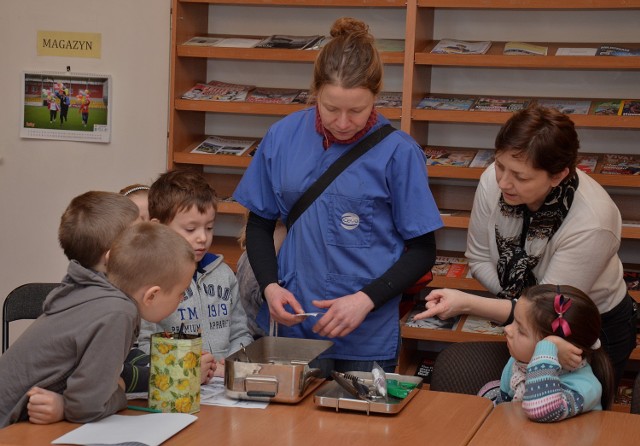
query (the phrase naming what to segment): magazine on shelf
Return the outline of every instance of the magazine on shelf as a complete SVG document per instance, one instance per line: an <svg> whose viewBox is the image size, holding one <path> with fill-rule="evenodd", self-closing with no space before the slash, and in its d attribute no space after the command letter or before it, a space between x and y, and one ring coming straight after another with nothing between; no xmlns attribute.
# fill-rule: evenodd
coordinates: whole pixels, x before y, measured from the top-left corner
<svg viewBox="0 0 640 446"><path fill-rule="evenodd" d="M426 310L424 303L418 303L408 316L405 323L407 327L421 328L441 330L455 330L457 327L460 320L460 316L456 316L448 319L441 319L437 317L433 317L420 320L414 320L413 316Z"/></svg>
<svg viewBox="0 0 640 446"><path fill-rule="evenodd" d="M472 42L449 39L441 39L434 47L431 51L431 53L438 54L485 54L491 46L491 41L486 41Z"/></svg>
<svg viewBox="0 0 640 446"><path fill-rule="evenodd" d="M584 47L572 48L564 47L557 49L555 55L558 56L595 56L598 48L582 48Z"/></svg>
<svg viewBox="0 0 640 446"><path fill-rule="evenodd" d="M591 101L587 100L575 100L553 99L538 99L537 102L538 105L549 108L554 108L561 112L565 114L588 114L591 106Z"/></svg>
<svg viewBox="0 0 640 446"><path fill-rule="evenodd" d="M223 38L214 46L221 47L246 48L252 48L254 47L263 40L259 38L248 38L232 37L230 38Z"/></svg>
<svg viewBox="0 0 640 446"><path fill-rule="evenodd" d="M525 109L531 101L530 99L522 98L508 98L486 97L482 97L477 99L470 109L470 111L479 111L502 112L516 112Z"/></svg>
<svg viewBox="0 0 640 446"><path fill-rule="evenodd" d="M596 54L598 56L640 56L640 48L632 48L622 47L607 45L603 45L598 48Z"/></svg>
<svg viewBox="0 0 640 446"><path fill-rule="evenodd" d="M427 158L427 166L441 165L445 166L468 167L477 152L472 149L453 149L447 148L425 147L424 152Z"/></svg>
<svg viewBox="0 0 640 446"><path fill-rule="evenodd" d="M441 97L429 96L422 99L416 107L417 109L434 110L456 110L465 111L470 109L474 102L474 98L446 97Z"/></svg>
<svg viewBox="0 0 640 446"><path fill-rule="evenodd" d="M204 141L191 151L191 153L216 154L219 155L235 155L240 156L246 153L257 141L257 139L250 139L213 135L207 137Z"/></svg>
<svg viewBox="0 0 640 446"><path fill-rule="evenodd" d="M616 99L609 99L611 100L594 101L592 102L591 113L595 115L617 115L621 112L622 106L622 100Z"/></svg>
<svg viewBox="0 0 640 446"><path fill-rule="evenodd" d="M618 175L640 175L640 155L624 154L604 154L603 157L602 167L600 172L601 174Z"/></svg>
<svg viewBox="0 0 640 446"><path fill-rule="evenodd" d="M415 376L423 377L423 383L430 383L433 372L435 361L439 352L425 351L416 369Z"/></svg>
<svg viewBox="0 0 640 446"><path fill-rule="evenodd" d="M252 85L236 84L213 80L206 84L210 87L210 91L212 94L212 100L217 101L225 101L234 102L246 100L248 93L256 87Z"/></svg>
<svg viewBox="0 0 640 446"><path fill-rule="evenodd" d="M304 36L286 35L272 35L267 37L254 46L257 48L267 48L290 49L297 49L302 50L311 47L325 37L321 35Z"/></svg>
<svg viewBox="0 0 640 446"><path fill-rule="evenodd" d="M503 54L508 55L547 55L548 47L532 44L520 42L506 42L503 50Z"/></svg>
<svg viewBox="0 0 640 446"><path fill-rule="evenodd" d="M468 265L464 264L456 263L452 263L449 268L445 276L445 277L452 278L464 278L466 275L468 267Z"/></svg>
<svg viewBox="0 0 640 446"><path fill-rule="evenodd" d="M291 104L301 91L300 89L281 88L261 87L257 87L249 93L246 99L247 102L281 104Z"/></svg>
<svg viewBox="0 0 640 446"><path fill-rule="evenodd" d="M636 271L626 271L626 269L623 273L623 278L627 286L627 289L631 291L636 291L640 290L640 272Z"/></svg>
<svg viewBox="0 0 640 446"><path fill-rule="evenodd" d="M219 37L196 36L185 42L184 41L184 45L195 46L216 46L219 42L223 40L223 38Z"/></svg>
<svg viewBox="0 0 640 446"><path fill-rule="evenodd" d="M576 168L586 173L595 173L599 157L597 154L578 154L577 159L577 163Z"/></svg>
<svg viewBox="0 0 640 446"><path fill-rule="evenodd" d="M307 104L310 96L309 90L300 90L299 92L291 102L291 103L302 104Z"/></svg>
<svg viewBox="0 0 640 446"><path fill-rule="evenodd" d="M375 107L396 108L400 108L402 105L402 92L380 92L376 98Z"/></svg>
<svg viewBox="0 0 640 446"><path fill-rule="evenodd" d="M626 116L640 116L640 100L624 100L622 102L621 115Z"/></svg>
<svg viewBox="0 0 640 446"><path fill-rule="evenodd" d="M486 319L471 315L467 315L462 326L461 331L466 332L486 334L495 335L504 335L504 328L501 326L490 321Z"/></svg>
<svg viewBox="0 0 640 446"><path fill-rule="evenodd" d="M495 151L491 149L479 149L468 167L473 167L484 168L490 165L494 160Z"/></svg>
<svg viewBox="0 0 640 446"><path fill-rule="evenodd" d="M439 212L440 216L454 216L462 214L463 211L454 209L439 209Z"/></svg>

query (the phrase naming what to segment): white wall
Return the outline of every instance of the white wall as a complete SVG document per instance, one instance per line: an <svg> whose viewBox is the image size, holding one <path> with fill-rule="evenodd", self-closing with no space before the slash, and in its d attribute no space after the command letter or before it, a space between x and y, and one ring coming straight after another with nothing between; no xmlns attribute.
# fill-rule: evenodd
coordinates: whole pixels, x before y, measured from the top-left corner
<svg viewBox="0 0 640 446"><path fill-rule="evenodd" d="M57 230L61 213L73 197L88 190L116 190L135 182L150 183L166 166L170 23L170 0L61 0L50 2L39 0L3 0L0 5L0 34L2 61L0 65L0 84L2 88L2 114L0 125L0 302L15 286L34 281L59 281L65 274L67 261L57 243ZM20 139L21 71L65 71L68 65L74 73L99 73L112 75L112 127L111 142L107 144ZM36 56L36 35L38 30L102 33L102 57L98 59ZM15 323L11 328L13 333L19 333L27 324Z"/></svg>

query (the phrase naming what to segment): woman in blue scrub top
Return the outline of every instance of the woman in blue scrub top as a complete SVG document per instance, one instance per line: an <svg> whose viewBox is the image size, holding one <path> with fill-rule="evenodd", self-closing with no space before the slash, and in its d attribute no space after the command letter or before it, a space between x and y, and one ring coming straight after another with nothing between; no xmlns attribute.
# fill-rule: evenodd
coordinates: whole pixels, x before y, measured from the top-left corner
<svg viewBox="0 0 640 446"><path fill-rule="evenodd" d="M434 231L443 225L428 185L425 157L419 145L406 133L396 130L357 160L336 178L291 227L277 257L274 250L273 233L277 219L285 222L292 207L305 190L337 159L353 148L360 140L389 122L374 107L375 99L382 87L383 66L367 25L357 19L341 18L331 28L332 39L323 47L316 61L310 93L315 105L287 116L269 129L234 194L235 199L250 210L246 231L247 253L266 302L258 316L258 322L267 331L270 319L278 324L278 336L313 339L330 339L335 343L312 366L321 368L326 376L331 371L371 371L374 360L387 371L395 371L400 340L398 307L403 289L413 284L433 266L436 256ZM299 317L296 313L321 312L318 316Z"/></svg>

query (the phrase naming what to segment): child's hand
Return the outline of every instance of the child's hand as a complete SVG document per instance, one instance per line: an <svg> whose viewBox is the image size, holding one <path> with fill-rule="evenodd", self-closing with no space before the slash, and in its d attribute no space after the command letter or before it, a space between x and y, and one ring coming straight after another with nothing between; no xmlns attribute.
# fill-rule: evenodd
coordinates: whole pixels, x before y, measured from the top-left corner
<svg viewBox="0 0 640 446"><path fill-rule="evenodd" d="M216 370L217 366L216 362L212 354L208 352L203 352L201 356L201 384L206 384L213 377Z"/></svg>
<svg viewBox="0 0 640 446"><path fill-rule="evenodd" d="M225 359L221 359L217 361L217 366L214 370L214 372L213 376L218 377L224 377L225 375L225 369L224 365L225 365Z"/></svg>
<svg viewBox="0 0 640 446"><path fill-rule="evenodd" d="M64 419L64 401L62 395L54 392L37 387L32 387L27 393L29 400L27 407L30 422L36 424L49 424L60 421Z"/></svg>
<svg viewBox="0 0 640 446"><path fill-rule="evenodd" d="M582 360L582 350L561 337L552 335L545 338L545 339L555 344L558 349L558 360L562 368L562 369L572 371L576 369L580 364Z"/></svg>

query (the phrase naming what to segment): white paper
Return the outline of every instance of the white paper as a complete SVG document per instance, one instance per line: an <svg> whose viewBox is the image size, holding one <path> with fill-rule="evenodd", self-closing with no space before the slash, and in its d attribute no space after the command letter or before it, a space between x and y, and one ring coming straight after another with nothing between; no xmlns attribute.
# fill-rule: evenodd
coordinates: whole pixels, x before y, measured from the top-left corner
<svg viewBox="0 0 640 446"><path fill-rule="evenodd" d="M558 48L555 55L558 56L595 56L598 48Z"/></svg>
<svg viewBox="0 0 640 446"><path fill-rule="evenodd" d="M225 391L224 378L214 377L208 382L210 383L201 386L201 394L200 405L211 405L229 407L234 407L265 409L268 405L268 402L253 401L232 399L226 396Z"/></svg>
<svg viewBox="0 0 640 446"><path fill-rule="evenodd" d="M155 413L149 414L132 416L122 415L112 415L96 422L86 424L54 440L51 444L74 444L81 445L102 444L117 444L138 443L150 446L157 446L195 421L197 417L189 414L173 413Z"/></svg>

